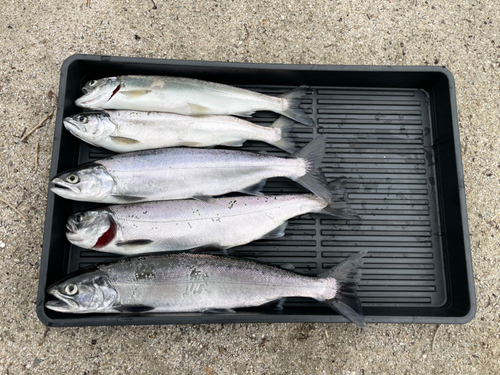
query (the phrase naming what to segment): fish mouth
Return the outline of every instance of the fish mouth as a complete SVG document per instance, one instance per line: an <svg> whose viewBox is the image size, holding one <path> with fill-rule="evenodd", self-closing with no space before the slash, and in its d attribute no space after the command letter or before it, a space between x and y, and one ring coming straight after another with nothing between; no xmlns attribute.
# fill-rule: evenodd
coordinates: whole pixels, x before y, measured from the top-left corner
<svg viewBox="0 0 500 375"><path fill-rule="evenodd" d="M67 222L65 235L67 240L73 245L86 249L92 249L95 244L91 239L86 239L86 234L79 233L77 226L73 226L71 222Z"/></svg>
<svg viewBox="0 0 500 375"><path fill-rule="evenodd" d="M66 117L63 121L63 123L66 129L71 133L75 132L75 130L81 132L86 132L86 130L84 126L77 121L73 119L70 117Z"/></svg>
<svg viewBox="0 0 500 375"><path fill-rule="evenodd" d="M69 304L68 305L65 301L57 300L46 301L45 307L51 310L59 312L72 312L74 311Z"/></svg>
<svg viewBox="0 0 500 375"><path fill-rule="evenodd" d="M76 225L71 222L68 222L66 225L66 227L69 233L75 234L77 230L77 229Z"/></svg>
<svg viewBox="0 0 500 375"><path fill-rule="evenodd" d="M75 193L80 193L80 189L74 185L66 183L62 179L58 178L54 178L51 182L58 187L66 190L70 190L74 192Z"/></svg>
<svg viewBox="0 0 500 375"><path fill-rule="evenodd" d="M54 185L50 187L51 191L56 194L63 197L64 198L70 198L70 199L75 196L73 195L79 195L81 192L79 188L73 185L69 184L65 182L61 179L56 177L50 182Z"/></svg>
<svg viewBox="0 0 500 375"><path fill-rule="evenodd" d="M75 100L75 104L80 107L85 108L92 108L91 106L93 101L95 101L99 99L100 98L95 96L97 95L92 95L92 93L87 93Z"/></svg>
<svg viewBox="0 0 500 375"><path fill-rule="evenodd" d="M79 308L78 304L74 301L68 298L61 293L55 288L50 288L47 292L52 295L59 299L55 300L47 301L45 305L48 309L59 312L76 312Z"/></svg>
<svg viewBox="0 0 500 375"><path fill-rule="evenodd" d="M69 242L77 246L83 241L80 235L76 232L76 228L73 228L71 227L67 224L66 228L68 229L65 234Z"/></svg>
<svg viewBox="0 0 500 375"><path fill-rule="evenodd" d="M109 101L112 97L118 93L121 88L121 83L115 78L114 86L112 83L109 88L106 89L102 88L89 91L86 87L82 88L84 95L79 98L75 100L75 104L80 107L85 108L98 109L102 109L102 106Z"/></svg>

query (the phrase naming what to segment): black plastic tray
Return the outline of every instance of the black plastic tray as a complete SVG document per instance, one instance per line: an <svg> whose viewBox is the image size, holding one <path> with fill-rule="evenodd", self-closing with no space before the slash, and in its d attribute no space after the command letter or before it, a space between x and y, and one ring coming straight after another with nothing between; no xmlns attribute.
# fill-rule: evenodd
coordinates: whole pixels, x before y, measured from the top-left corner
<svg viewBox="0 0 500 375"><path fill-rule="evenodd" d="M292 219L283 239L258 241L236 249L236 255L276 264L293 263L299 273L314 275L338 263L349 255L362 250L368 251L358 292L362 302L367 322L414 323L465 323L472 319L476 309L456 108L454 81L450 71L439 67L403 67L253 64L164 60L84 55L75 55L67 59L62 67L51 170L51 176L79 164L110 155L108 151L90 146L72 136L63 127L62 118L82 111L74 103L86 81L109 76L137 74L183 76L234 85L273 95L283 93L296 86L306 84L312 87L301 103L318 124L317 130L297 125L295 131L298 144L303 145L319 134L327 134L328 147L323 170L329 179L346 175L348 198L362 220L334 220L324 217L305 216ZM69 273L97 262L113 259L113 255L84 250L69 244L64 235L67 216L92 205L63 199L49 192L48 197L37 306L38 317L44 324L54 326L247 322L345 322L345 319L320 303L307 299L289 299L282 311L261 308L241 309L231 314L205 314L201 313L116 315L112 314L62 314L45 309L46 288ZM301 187L289 180L277 179L268 182L265 191L269 193L304 192ZM286 154L263 143L247 142L243 150L264 150L277 155ZM270 124L278 115L260 111L251 120L261 124Z"/></svg>

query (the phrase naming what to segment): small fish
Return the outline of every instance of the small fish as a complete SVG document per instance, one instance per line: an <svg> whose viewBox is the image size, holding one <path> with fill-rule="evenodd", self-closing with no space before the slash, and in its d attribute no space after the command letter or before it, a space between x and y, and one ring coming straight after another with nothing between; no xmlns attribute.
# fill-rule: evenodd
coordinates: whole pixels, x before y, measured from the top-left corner
<svg viewBox="0 0 500 375"><path fill-rule="evenodd" d="M189 200L162 201L124 205L116 205L77 213L68 218L66 237L73 244L83 248L124 255L130 255L166 251L176 251L200 248L213 248L226 249L246 244L262 238L278 238L284 236L288 219L308 213L318 213L345 218L358 218L350 206L340 200L344 194L345 178L331 182L332 195L339 202L327 201L311 194L303 194L253 197L249 196L210 199L206 201Z"/></svg>
<svg viewBox="0 0 500 375"><path fill-rule="evenodd" d="M235 192L256 195L262 195L261 191L267 179L274 177L287 177L299 183L327 201L331 198L324 176L320 169L326 146L326 136L319 136L302 149L286 158L235 150L172 148L149 150L117 155L110 158L104 159L63 172L52 179L51 191L65 198L74 200L116 204L138 202L192 198L205 199L209 197Z"/></svg>
<svg viewBox="0 0 500 375"><path fill-rule="evenodd" d="M270 96L244 89L218 83L203 81L195 79L163 76L121 76L89 81L82 89L84 95L76 100L75 104L80 107L92 109L111 109L176 113L183 115L197 116L214 115L228 115L249 116L258 111L272 111L283 115L303 124L313 126L314 122L299 106L301 102L300 98L306 94L308 86L300 86L278 97Z"/></svg>
<svg viewBox="0 0 500 375"><path fill-rule="evenodd" d="M242 146L245 141L250 140L266 142L291 153L297 151L290 134L294 121L282 116L269 127L260 126L239 118L228 116L203 116L197 117L158 112L122 111L113 111L109 110L104 113L80 114L64 118L63 123L67 130L75 136L92 145L120 153L167 147L210 147L218 145L236 147Z"/></svg>
<svg viewBox="0 0 500 375"><path fill-rule="evenodd" d="M46 301L46 308L63 313L157 313L200 312L238 313L232 309L258 306L289 297L308 297L324 303L360 327L366 327L362 309L356 290L361 276L365 251L352 255L337 266L314 277L300 275L283 269L245 260L210 255L190 254L180 254L131 258L94 266L71 275L50 287L47 292L58 299Z"/></svg>

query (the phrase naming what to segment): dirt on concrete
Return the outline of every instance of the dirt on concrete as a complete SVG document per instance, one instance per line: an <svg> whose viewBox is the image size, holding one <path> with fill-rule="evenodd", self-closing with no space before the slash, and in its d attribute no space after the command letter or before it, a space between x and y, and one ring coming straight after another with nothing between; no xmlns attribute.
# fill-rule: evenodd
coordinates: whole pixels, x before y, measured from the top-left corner
<svg viewBox="0 0 500 375"><path fill-rule="evenodd" d="M13 205L19 212L0 202L0 295L2 310L0 317L0 374L68 373L81 375L139 373L154 374L362 374L494 374L500 372L499 257L500 189L500 8L496 1L424 1L420 0L388 1L280 1L258 0L241 1L91 0L46 1L2 0L0 11L0 197ZM22 142L23 135L56 109L61 63L75 53L218 61L309 64L420 65L446 66L455 76L471 240L478 307L476 318L466 325L412 325L376 324L363 331L350 324L236 324L218 325L68 328L64 329L47 328L37 320L35 308L54 125L54 116Z"/></svg>

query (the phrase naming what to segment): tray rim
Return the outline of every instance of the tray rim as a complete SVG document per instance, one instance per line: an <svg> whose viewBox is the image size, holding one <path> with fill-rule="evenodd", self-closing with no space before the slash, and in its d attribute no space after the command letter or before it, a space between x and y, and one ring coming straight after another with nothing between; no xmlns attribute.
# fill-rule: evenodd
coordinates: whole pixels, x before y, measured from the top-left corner
<svg viewBox="0 0 500 375"><path fill-rule="evenodd" d="M464 324L470 322L476 314L477 304L473 274L463 169L460 141L454 74L444 67L432 66L397 66L312 64L308 65L267 63L249 63L213 61L167 59L84 54L74 54L65 59L61 67L59 90L50 173L50 178L57 173L60 147L59 138L63 130L62 119L65 98L60 93L66 91L68 70L72 64L78 61L99 61L159 65L181 65L193 67L205 67L278 70L340 72L344 71L359 72L439 73L445 76L448 82L453 133L455 148L456 171L459 183L459 202L461 214L468 286L470 298L470 307L468 312L461 316L399 316L365 315L366 323L415 323L438 324ZM36 310L39 320L45 325L52 327L99 326L114 325L195 324L232 323L298 323L302 322L333 323L348 323L347 319L339 315L289 315L273 314L263 315L243 312L216 315L204 314L185 314L181 316L169 315L169 322L162 321L163 315L137 315L133 316L103 315L97 320L90 316L77 318L53 319L46 315L44 306L46 283L39 277ZM48 191L40 269L39 275L46 275L48 271L48 260L50 253L50 229L51 220L47 215L53 211L55 195ZM132 318L137 317L147 318L146 322Z"/></svg>

